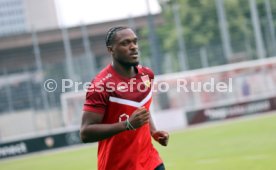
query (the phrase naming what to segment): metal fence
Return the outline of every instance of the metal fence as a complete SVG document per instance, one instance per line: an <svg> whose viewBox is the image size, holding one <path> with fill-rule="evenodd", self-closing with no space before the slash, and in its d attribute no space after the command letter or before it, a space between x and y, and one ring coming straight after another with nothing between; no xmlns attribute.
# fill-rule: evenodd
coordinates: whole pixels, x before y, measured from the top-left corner
<svg viewBox="0 0 276 170"><path fill-rule="evenodd" d="M6 68L0 71L0 114L6 114L28 109L37 110L42 110L52 108L60 108L60 95L62 92L61 84L63 79L70 78L74 81L83 82L90 82L94 74L91 70L89 63L90 63L89 58L84 54L79 57L72 57L72 64L73 75L69 76L67 63L65 60L59 63L51 64L43 64L43 70L39 71L33 69L34 65L27 66L16 73L8 73ZM211 45L197 49L191 49L187 50L187 55L191 58L195 58L198 60L192 60L188 62L190 70L219 65L226 63L224 58L222 56L222 45ZM176 72L178 68L174 66L179 62L172 56L169 55L164 58L163 63L162 72L167 73ZM254 59L254 51L246 51L245 46L241 51L237 52L235 57L237 61L250 60ZM44 82L49 79L54 79L57 83L57 89L52 92L45 91ZM141 63L150 66L152 64L146 59L142 59ZM236 43L236 47L241 48L243 44ZM98 71L105 65L102 65L94 70ZM70 89L66 89L66 91L70 91ZM82 86L78 87L82 89Z"/></svg>
<svg viewBox="0 0 276 170"><path fill-rule="evenodd" d="M21 134L28 134L33 135L38 133L51 132L52 129L56 129L64 127L61 113L61 102L60 97L63 92L62 86L62 79L71 79L78 82L89 82L97 72L101 70L112 58L108 56L94 56L91 50L93 45L90 41L92 37L88 37L85 26L81 26L82 34L82 40L78 42L68 38L68 33L66 28L61 29L63 42L59 44L39 44L35 31L31 34L33 46L24 50L18 49L7 53L5 57L16 58L32 56L33 60L22 68L14 68L6 67L0 69L0 140L9 137ZM225 54L225 47L219 42L200 47L185 49L187 60L187 67L191 70L215 66L249 60L254 60L259 58L259 51L256 44L257 40L232 39L231 43L232 53L231 60L226 59ZM154 68L155 61L151 59L154 58L158 61L160 69L163 74L181 71L181 63L180 58L171 51L167 51L162 46L159 52L163 56L142 56L141 60L141 64ZM264 42L265 57L272 57L276 55L275 47L270 42L271 37L269 37L268 31L264 31ZM52 92L45 90L45 81L51 79L57 82L57 88ZM47 55L49 59L56 57L57 54L65 56L62 60L53 62L42 62L41 58ZM10 121L14 121L16 128L10 127ZM75 89L66 89L66 93ZM63 51L58 51L58 49L63 48ZM177 53L181 54L181 48ZM141 51L145 50L151 50L142 48ZM76 88L82 88L82 85ZM21 62L16 60L13 62ZM163 103L158 104L163 106Z"/></svg>

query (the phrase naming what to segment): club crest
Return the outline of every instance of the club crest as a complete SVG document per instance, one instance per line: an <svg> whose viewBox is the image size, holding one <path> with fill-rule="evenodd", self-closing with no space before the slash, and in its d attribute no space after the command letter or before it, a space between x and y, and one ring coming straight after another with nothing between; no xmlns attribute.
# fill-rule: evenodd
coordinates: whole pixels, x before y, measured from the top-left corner
<svg viewBox="0 0 276 170"><path fill-rule="evenodd" d="M141 76L141 78L146 87L150 87L151 85L151 83L148 75L144 75L146 76Z"/></svg>

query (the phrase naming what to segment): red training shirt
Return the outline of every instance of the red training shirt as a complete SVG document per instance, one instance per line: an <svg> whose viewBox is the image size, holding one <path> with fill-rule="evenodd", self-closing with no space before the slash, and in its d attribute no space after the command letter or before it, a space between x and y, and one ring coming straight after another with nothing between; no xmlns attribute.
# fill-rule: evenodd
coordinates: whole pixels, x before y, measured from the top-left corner
<svg viewBox="0 0 276 170"><path fill-rule="evenodd" d="M127 78L120 75L116 72L110 64L99 73L92 82L89 90L86 95L86 100L83 107L84 111L99 113L100 114L105 114L102 122L104 124L110 124L125 120L139 107L144 106L149 110L152 98L151 83L154 78L153 72L148 68L140 66L140 65L136 67L137 73L135 77ZM151 143L150 127L149 123L135 130L125 131L106 139L99 141L98 152L98 170L154 170L162 161L158 153ZM136 82L130 85L130 82Z"/></svg>

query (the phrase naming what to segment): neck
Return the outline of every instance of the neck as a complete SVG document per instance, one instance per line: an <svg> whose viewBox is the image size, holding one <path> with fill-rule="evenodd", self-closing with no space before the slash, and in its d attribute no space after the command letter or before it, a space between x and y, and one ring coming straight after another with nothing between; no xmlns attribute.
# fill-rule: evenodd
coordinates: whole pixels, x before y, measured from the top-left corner
<svg viewBox="0 0 276 170"><path fill-rule="evenodd" d="M114 62L112 62L112 67L113 67L115 71L124 77L126 77L130 78L135 76L136 74L135 66L125 66L117 62L112 61Z"/></svg>

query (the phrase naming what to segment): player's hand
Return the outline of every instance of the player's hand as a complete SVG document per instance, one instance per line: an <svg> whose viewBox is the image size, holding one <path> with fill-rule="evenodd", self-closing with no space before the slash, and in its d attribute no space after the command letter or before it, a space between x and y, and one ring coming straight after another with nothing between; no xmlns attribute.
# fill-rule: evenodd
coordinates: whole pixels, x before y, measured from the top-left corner
<svg viewBox="0 0 276 170"><path fill-rule="evenodd" d="M152 136L154 139L155 140L160 144L163 146L167 146L168 144L169 138L169 134L167 132L163 131L156 131L152 133Z"/></svg>
<svg viewBox="0 0 276 170"><path fill-rule="evenodd" d="M149 111L147 111L145 107L141 107L139 108L133 112L134 113L130 116L129 121L130 123L135 129L140 127L145 124L149 122L150 115Z"/></svg>

